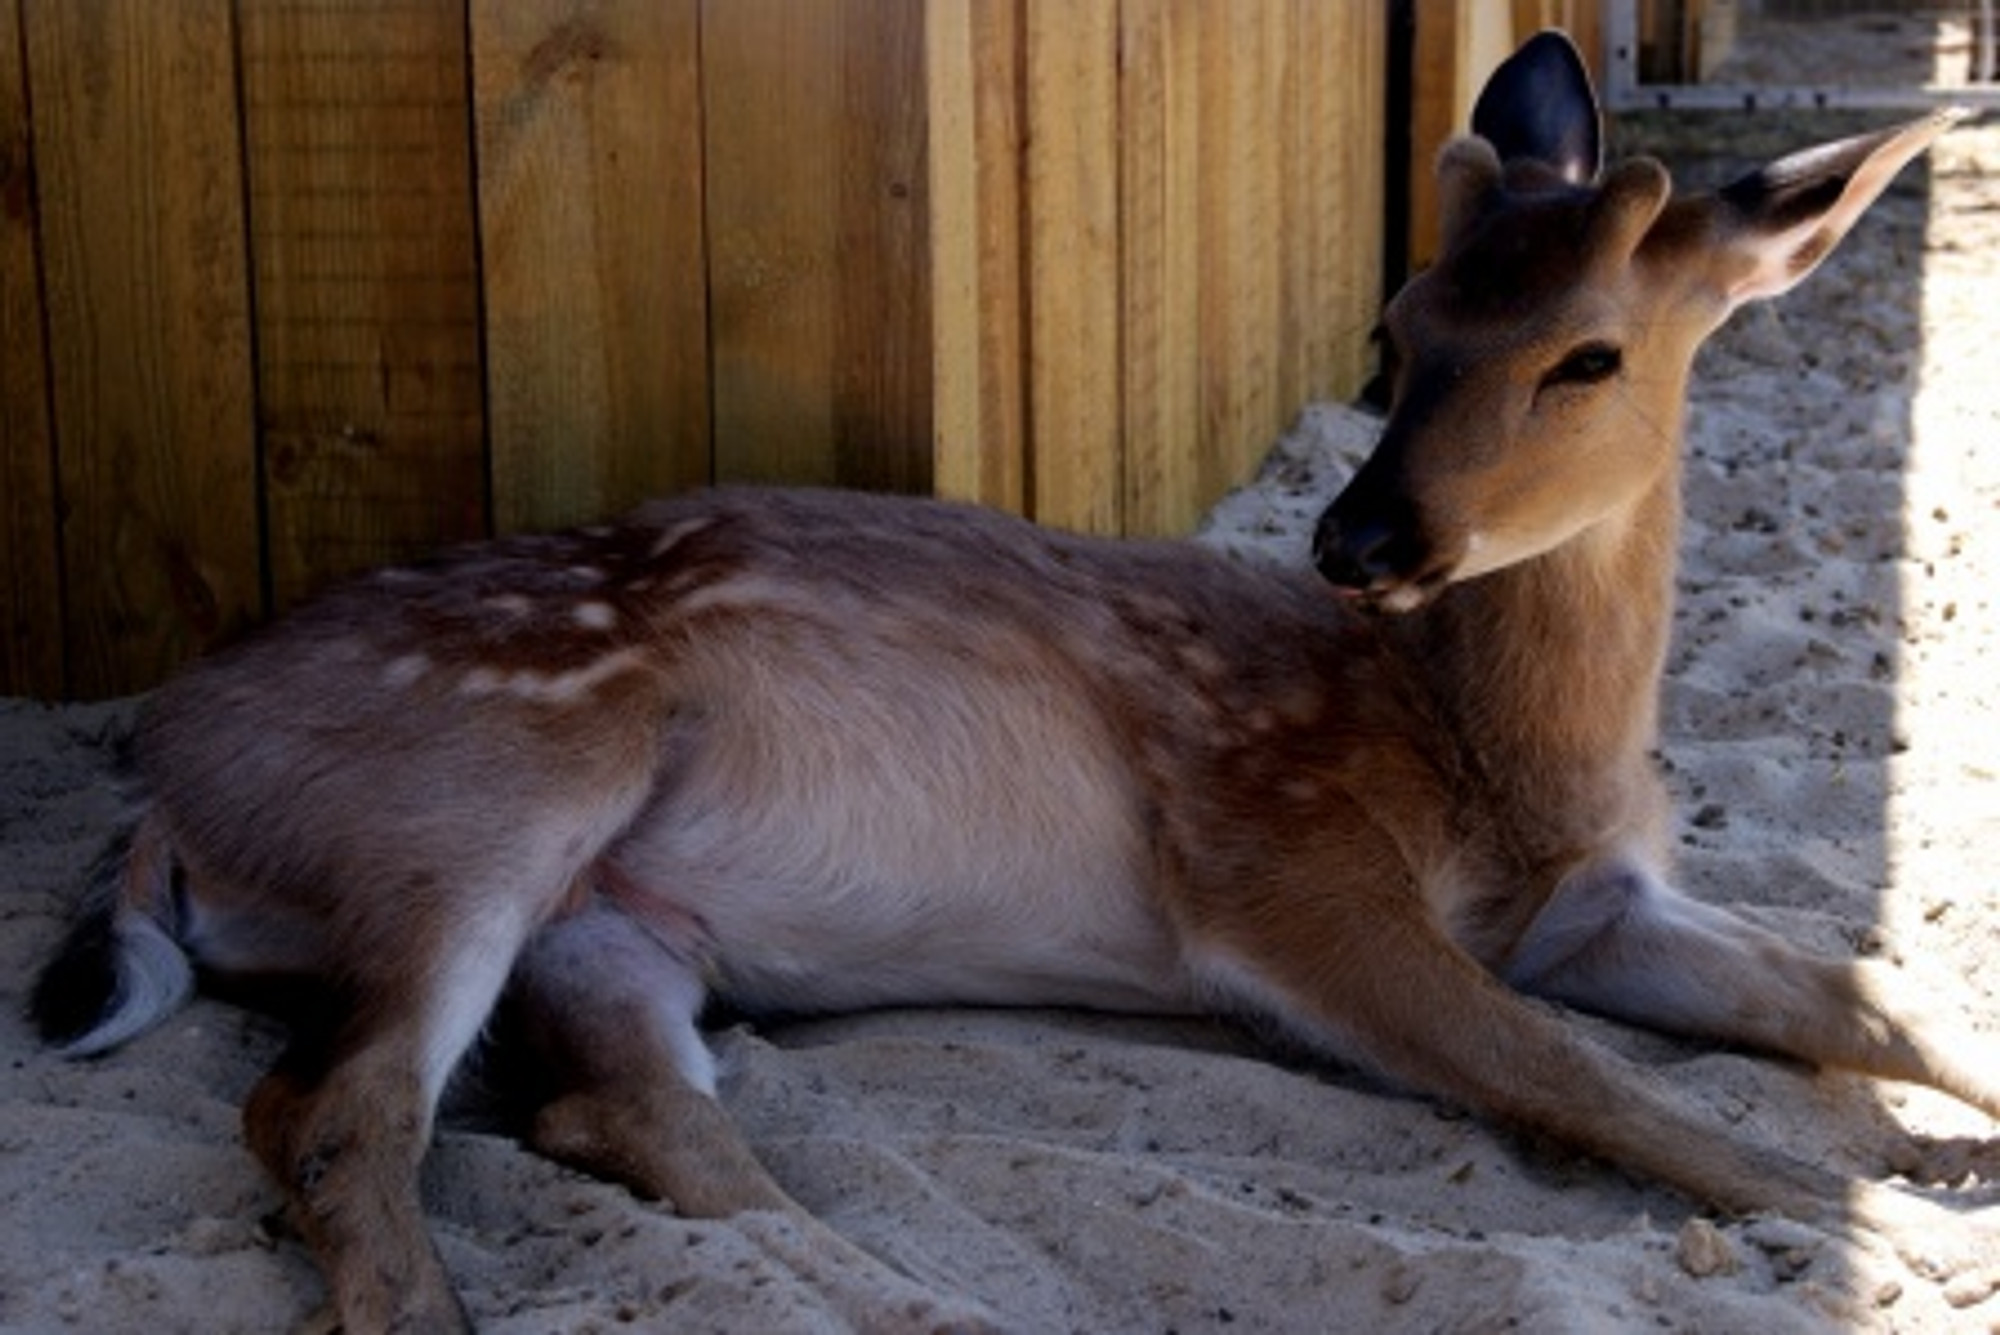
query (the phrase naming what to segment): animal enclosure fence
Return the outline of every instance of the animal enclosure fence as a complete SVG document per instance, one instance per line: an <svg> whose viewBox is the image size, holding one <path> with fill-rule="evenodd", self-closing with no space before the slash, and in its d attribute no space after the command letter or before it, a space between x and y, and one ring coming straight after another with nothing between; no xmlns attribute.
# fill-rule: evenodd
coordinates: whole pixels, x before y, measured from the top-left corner
<svg viewBox="0 0 2000 1335"><path fill-rule="evenodd" d="M653 494L717 479L832 483L973 497L1080 530L1135 533L1179 531L1250 464L1304 401L1357 389L1380 286L1385 5L1282 0L312 0L0 0L0 562L0 693L89 698L128 692L345 572L487 533L580 522Z"/></svg>

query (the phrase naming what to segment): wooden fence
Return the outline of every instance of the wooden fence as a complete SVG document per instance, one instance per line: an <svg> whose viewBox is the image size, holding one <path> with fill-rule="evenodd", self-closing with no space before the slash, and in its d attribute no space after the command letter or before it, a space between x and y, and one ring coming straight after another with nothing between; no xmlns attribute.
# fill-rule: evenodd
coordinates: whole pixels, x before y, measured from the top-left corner
<svg viewBox="0 0 2000 1335"><path fill-rule="evenodd" d="M565 524L713 478L833 483L974 497L1081 530L1179 531L1252 463L1303 402L1356 389L1380 292L1385 4L1277 0L0 0L0 693L85 698L129 692L343 572L495 531Z"/></svg>

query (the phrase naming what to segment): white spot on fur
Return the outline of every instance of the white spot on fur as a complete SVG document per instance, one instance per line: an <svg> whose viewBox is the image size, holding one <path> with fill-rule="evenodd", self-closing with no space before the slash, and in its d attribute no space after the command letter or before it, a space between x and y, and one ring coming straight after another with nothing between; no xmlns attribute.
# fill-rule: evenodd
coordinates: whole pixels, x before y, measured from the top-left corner
<svg viewBox="0 0 2000 1335"><path fill-rule="evenodd" d="M528 703L558 705L577 701L609 678L643 665L643 657L637 650L627 648L566 672L551 674L525 668L506 673L488 665L471 669L460 679L458 690L460 695L475 698L503 693Z"/></svg>
<svg viewBox="0 0 2000 1335"><path fill-rule="evenodd" d="M1414 585L1401 585L1384 593L1379 600L1381 607L1393 613L1406 613L1420 606L1424 599L1424 591Z"/></svg>
<svg viewBox="0 0 2000 1335"><path fill-rule="evenodd" d="M392 690L406 689L423 677L430 667L430 659L424 653L411 653L394 658L383 668L382 679L384 686Z"/></svg>
<svg viewBox="0 0 2000 1335"><path fill-rule="evenodd" d="M689 615L724 607L754 607L767 610L793 608L809 613L820 611L820 605L804 595L794 582L752 574L734 577L715 582L706 582L698 578L686 581L689 585L704 584L681 599L678 610ZM678 578L670 584L670 589L684 582Z"/></svg>
<svg viewBox="0 0 2000 1335"><path fill-rule="evenodd" d="M662 532L655 540L649 549L649 558L656 559L663 557L682 541L713 527L716 521L712 518L703 517L688 520Z"/></svg>
<svg viewBox="0 0 2000 1335"><path fill-rule="evenodd" d="M511 617L524 617L534 610L532 601L525 596L518 594L502 594L486 598L483 604L487 609Z"/></svg>
<svg viewBox="0 0 2000 1335"><path fill-rule="evenodd" d="M459 694L475 697L493 694L502 687L503 677L497 670L487 667L477 667L468 671L461 680L459 686Z"/></svg>
<svg viewBox="0 0 2000 1335"><path fill-rule="evenodd" d="M618 621L615 609L608 603L592 600L577 605L573 611L573 618L578 625L586 629L602 631L611 629Z"/></svg>

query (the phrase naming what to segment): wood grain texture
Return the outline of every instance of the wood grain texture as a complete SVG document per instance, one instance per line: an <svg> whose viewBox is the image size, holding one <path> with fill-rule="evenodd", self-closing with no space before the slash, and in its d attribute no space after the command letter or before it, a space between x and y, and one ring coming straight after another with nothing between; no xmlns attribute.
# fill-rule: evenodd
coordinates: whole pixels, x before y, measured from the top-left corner
<svg viewBox="0 0 2000 1335"><path fill-rule="evenodd" d="M1387 216L1387 185L1380 130L1386 116L1402 114L1388 102L1389 31L1385 16L1379 11L1350 7L1347 37L1337 58L1346 73L1340 84L1346 95L1339 112L1340 186L1337 198L1326 205L1337 222L1337 252L1345 261L1337 279L1341 313L1335 323L1333 395L1350 398L1359 394L1375 371L1378 359L1374 333L1390 280L1384 269Z"/></svg>
<svg viewBox="0 0 2000 1335"><path fill-rule="evenodd" d="M474 0L471 11L493 499L496 528L507 531L582 522L707 480L710 472L706 260L704 248L698 0L571 0L531 6L504 0Z"/></svg>
<svg viewBox="0 0 2000 1335"><path fill-rule="evenodd" d="M38 231L20 11L18 0L0 0L0 404L7 405L0 415L0 693L55 698L64 690L63 614L54 450L50 421L48 363L37 247Z"/></svg>
<svg viewBox="0 0 2000 1335"><path fill-rule="evenodd" d="M1323 6L1300 0L1300 130L1305 192L1295 257L1307 267L1301 281L1310 293L1311 309L1299 328L1299 349L1307 361L1302 399L1351 398L1361 390L1376 366L1373 337L1384 295L1385 174L1379 133L1386 97L1387 26L1382 14L1362 6Z"/></svg>
<svg viewBox="0 0 2000 1335"><path fill-rule="evenodd" d="M703 9L704 112L716 474L724 480L817 482L898 491L928 491L932 480L931 297L923 6L919 0L835 0L803 6L780 0L711 0Z"/></svg>
<svg viewBox="0 0 2000 1335"><path fill-rule="evenodd" d="M271 586L280 608L345 572L405 558L488 532L476 237L474 233L463 9L445 0L240 0L242 75L258 332L257 352Z"/></svg>
<svg viewBox="0 0 2000 1335"><path fill-rule="evenodd" d="M1023 119L1020 95L1021 36L1017 7L1008 0L931 0L925 14L933 315L934 487L940 494L1022 512L1026 511L1026 380L1023 369L1021 166Z"/></svg>
<svg viewBox="0 0 2000 1335"><path fill-rule="evenodd" d="M1439 246L1435 168L1437 150L1462 123L1464 100L1461 89L1470 51L1470 25L1463 11L1468 0L1434 0L1414 7L1415 28L1413 104L1411 108L1410 211L1409 261L1413 271L1432 262Z"/></svg>
<svg viewBox="0 0 2000 1335"><path fill-rule="evenodd" d="M1029 382L1031 514L1044 523L1085 532L1114 534L1124 530L1122 359L1120 315L1118 16L1115 5L1075 2L1026 5L1024 11L1024 60L1027 373Z"/></svg>
<svg viewBox="0 0 2000 1335"><path fill-rule="evenodd" d="M106 0L95 4L36 3L25 10L56 431L59 447L70 689L86 698L134 691L261 614L249 314L230 8L226 0Z"/></svg>
<svg viewBox="0 0 2000 1335"><path fill-rule="evenodd" d="M1286 242L1281 183L1295 165L1284 161L1288 57L1278 7L1267 0L1246 0L1241 4L1203 7L1203 73L1200 130L1204 168L1200 202L1204 271L1201 281L1203 443L1199 452L1201 492L1209 499L1243 479L1283 425L1279 403L1281 253Z"/></svg>
<svg viewBox="0 0 2000 1335"><path fill-rule="evenodd" d="M1121 13L1123 46L1121 204L1123 358L1125 430L1124 488L1125 526L1132 531L1161 534L1186 531L1198 516L1201 438L1201 234L1198 197L1202 161L1197 127L1200 113L1200 0L1126 0Z"/></svg>

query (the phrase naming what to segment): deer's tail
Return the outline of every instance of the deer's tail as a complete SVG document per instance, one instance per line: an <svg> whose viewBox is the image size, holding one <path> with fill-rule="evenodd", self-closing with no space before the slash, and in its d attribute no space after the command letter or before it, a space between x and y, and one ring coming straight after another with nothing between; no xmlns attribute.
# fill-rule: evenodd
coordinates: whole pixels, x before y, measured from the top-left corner
<svg viewBox="0 0 2000 1335"><path fill-rule="evenodd" d="M179 919L173 861L162 838L144 821L123 828L96 862L77 918L38 978L30 1000L30 1016L43 1040L68 1057L87 1057L113 1049L166 1020L192 996L195 986L194 966L175 933Z"/></svg>

